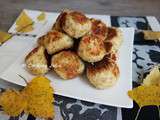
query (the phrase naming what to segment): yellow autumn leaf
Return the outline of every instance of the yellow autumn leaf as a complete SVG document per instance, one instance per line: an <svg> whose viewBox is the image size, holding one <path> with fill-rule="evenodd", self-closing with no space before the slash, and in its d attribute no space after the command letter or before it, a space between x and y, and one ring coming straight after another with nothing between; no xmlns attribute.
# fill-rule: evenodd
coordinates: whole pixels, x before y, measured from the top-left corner
<svg viewBox="0 0 160 120"><path fill-rule="evenodd" d="M8 33L1 31L0 32L0 45L12 37L12 35Z"/></svg>
<svg viewBox="0 0 160 120"><path fill-rule="evenodd" d="M8 115L14 116L18 116L23 110L26 113L31 114L36 117L45 118L45 119L49 118L53 118L55 115L53 103L54 101L53 93L54 93L53 89L50 85L50 81L45 77L41 76L37 77L35 77L35 78L30 81L32 82L27 83L27 85L21 92L14 90L7 90L4 92L0 94L0 105Z"/></svg>
<svg viewBox="0 0 160 120"><path fill-rule="evenodd" d="M34 29L32 25L28 25L28 26L24 28L25 27L19 26L18 25L16 29L17 31L18 32L25 33L26 32L30 32Z"/></svg>
<svg viewBox="0 0 160 120"><path fill-rule="evenodd" d="M146 77L143 81L143 85L147 85L147 86L151 85L155 85L160 86L160 66L158 65L154 67L151 71Z"/></svg>
<svg viewBox="0 0 160 120"><path fill-rule="evenodd" d="M30 32L34 30L33 24L29 24L25 26L18 26L16 27L16 31L19 32L23 33Z"/></svg>
<svg viewBox="0 0 160 120"><path fill-rule="evenodd" d="M160 87L158 86L153 86L155 85L147 86L143 85L138 87L137 87L132 90L128 91L128 93L129 97L133 99L140 107L146 106L153 105L159 106L160 104Z"/></svg>
<svg viewBox="0 0 160 120"><path fill-rule="evenodd" d="M149 40L160 41L160 31L153 31L147 30L143 30L144 38L144 40Z"/></svg>
<svg viewBox="0 0 160 120"><path fill-rule="evenodd" d="M42 12L37 18L38 21L44 21L46 17L46 16L45 12Z"/></svg>
<svg viewBox="0 0 160 120"><path fill-rule="evenodd" d="M33 21L25 12L24 10L20 15L16 21L16 31L19 32L23 32L21 33L28 32L29 32L33 30L34 29L33 26Z"/></svg>
<svg viewBox="0 0 160 120"><path fill-rule="evenodd" d="M22 90L22 95L23 95L25 99L26 97L27 103L28 103L26 108L25 111L27 113L29 113L33 115L34 116L42 118L53 118L54 116L54 108L52 103L54 102L53 93L53 89L50 85L50 81L46 78L42 76L40 76L35 78L30 82L29 82L27 86Z"/></svg>
<svg viewBox="0 0 160 120"><path fill-rule="evenodd" d="M0 95L0 106L2 106L3 110L9 115L14 116L18 116L25 108L27 104L25 100L20 94L19 92L15 90L9 90L11 89L7 90Z"/></svg>

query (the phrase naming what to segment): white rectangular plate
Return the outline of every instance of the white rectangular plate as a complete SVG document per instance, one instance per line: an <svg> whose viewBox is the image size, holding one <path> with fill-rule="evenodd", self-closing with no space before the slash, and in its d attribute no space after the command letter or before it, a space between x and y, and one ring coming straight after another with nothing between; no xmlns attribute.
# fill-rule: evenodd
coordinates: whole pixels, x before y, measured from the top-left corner
<svg viewBox="0 0 160 120"><path fill-rule="evenodd" d="M123 42L119 52L119 56L118 63L120 70L120 77L116 85L111 88L103 90L98 90L91 85L90 84L85 76L80 76L74 79L70 80L63 80L57 76L53 71L49 72L46 76L53 82L51 82L56 94L74 98L78 99L106 105L116 106L119 107L132 108L133 104L132 100L128 97L127 92L128 90L132 89L132 52L133 48L134 30L133 28L121 28L121 29L123 33ZM30 46L26 48L23 50L23 54L20 55L16 61L0 74L0 77L5 80L19 85L25 86L25 83L17 74L24 76L27 80L30 80L34 77L26 71L24 63L24 59L25 57L31 49L35 46L35 42L30 42ZM101 18L98 14L99 19ZM94 15L91 16L94 17ZM96 19L96 14L95 17ZM103 18L104 16L101 17Z"/></svg>

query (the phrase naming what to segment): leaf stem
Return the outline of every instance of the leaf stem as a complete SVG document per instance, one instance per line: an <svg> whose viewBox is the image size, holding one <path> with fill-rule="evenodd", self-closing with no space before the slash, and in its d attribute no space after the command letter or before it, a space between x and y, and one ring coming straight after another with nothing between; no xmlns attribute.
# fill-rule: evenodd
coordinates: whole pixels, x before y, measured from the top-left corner
<svg viewBox="0 0 160 120"><path fill-rule="evenodd" d="M136 115L135 120L138 120L138 117L140 113L141 109L141 107L140 107Z"/></svg>
<svg viewBox="0 0 160 120"><path fill-rule="evenodd" d="M28 84L27 80L22 76L18 74L17 75L24 80L26 84Z"/></svg>
<svg viewBox="0 0 160 120"><path fill-rule="evenodd" d="M160 107L158 106L157 105L159 116L159 120L160 118Z"/></svg>

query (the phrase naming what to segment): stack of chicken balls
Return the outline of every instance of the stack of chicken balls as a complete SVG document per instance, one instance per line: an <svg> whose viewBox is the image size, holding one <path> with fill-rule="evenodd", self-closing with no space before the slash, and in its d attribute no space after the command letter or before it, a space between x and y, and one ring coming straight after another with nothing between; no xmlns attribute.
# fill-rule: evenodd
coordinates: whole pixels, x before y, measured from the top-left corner
<svg viewBox="0 0 160 120"><path fill-rule="evenodd" d="M116 62L117 56L117 52L119 49L122 42L122 35L121 31L117 28L111 27L106 26L102 21L92 18L91 19L87 17L82 13L77 11L69 10L65 10L60 13L57 19L52 28L48 33L44 35L39 38L37 43L37 47L35 48L26 56L25 61L27 69L31 74L38 75L42 75L46 74L50 70L55 71L60 78L67 80L72 79L85 72L88 79L90 83L98 89L102 89L114 86L117 81L119 77L120 71L119 73L119 68Z"/></svg>

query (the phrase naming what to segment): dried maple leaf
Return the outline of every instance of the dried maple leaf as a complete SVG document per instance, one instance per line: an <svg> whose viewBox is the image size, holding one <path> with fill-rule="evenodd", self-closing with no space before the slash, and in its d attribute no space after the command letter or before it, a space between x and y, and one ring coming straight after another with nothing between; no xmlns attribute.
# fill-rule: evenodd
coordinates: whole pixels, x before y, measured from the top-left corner
<svg viewBox="0 0 160 120"><path fill-rule="evenodd" d="M149 86L142 85L142 86L137 87L132 90L128 91L128 93L129 97L133 99L140 107L146 106L153 105L159 106L160 104L160 87L158 86L153 86L155 85Z"/></svg>
<svg viewBox="0 0 160 120"><path fill-rule="evenodd" d="M159 66L155 66L143 81L143 85L140 86L135 88L132 90L128 91L128 96L131 98L139 105L140 109L139 109L135 118L135 120L137 120L141 109L142 107L147 106L154 105L158 107L159 108L158 106L160 105L160 66L158 65Z"/></svg>
<svg viewBox="0 0 160 120"><path fill-rule="evenodd" d="M0 32L0 45L12 37L12 35L8 33L1 31Z"/></svg>
<svg viewBox="0 0 160 120"><path fill-rule="evenodd" d="M147 76L143 81L143 85L147 85L147 86L151 85L155 85L160 86L160 66L155 66Z"/></svg>
<svg viewBox="0 0 160 120"><path fill-rule="evenodd" d="M50 82L47 78L40 76L35 78L30 82L28 84L22 91L22 93L24 97L25 99L26 97L27 103L28 103L26 108L25 111L27 113L29 113L33 115L34 116L44 118L53 118L54 116L54 108L52 103L54 102L53 94L53 90L51 86L50 87Z"/></svg>
<svg viewBox="0 0 160 120"><path fill-rule="evenodd" d="M46 17L46 16L45 12L42 12L37 18L38 21L44 21Z"/></svg>
<svg viewBox="0 0 160 120"><path fill-rule="evenodd" d="M0 95L0 106L2 106L3 110L9 115L14 116L18 116L25 108L27 104L25 99L21 96L19 92L15 90L9 90L11 89L7 90Z"/></svg>
<svg viewBox="0 0 160 120"><path fill-rule="evenodd" d="M16 31L19 32L29 32L33 30L34 29L33 26L33 20L24 12L26 11L23 11L16 21Z"/></svg>
<svg viewBox="0 0 160 120"><path fill-rule="evenodd" d="M147 30L143 30L144 38L144 40L151 40L156 41L160 41L160 32L158 31L153 31Z"/></svg>

